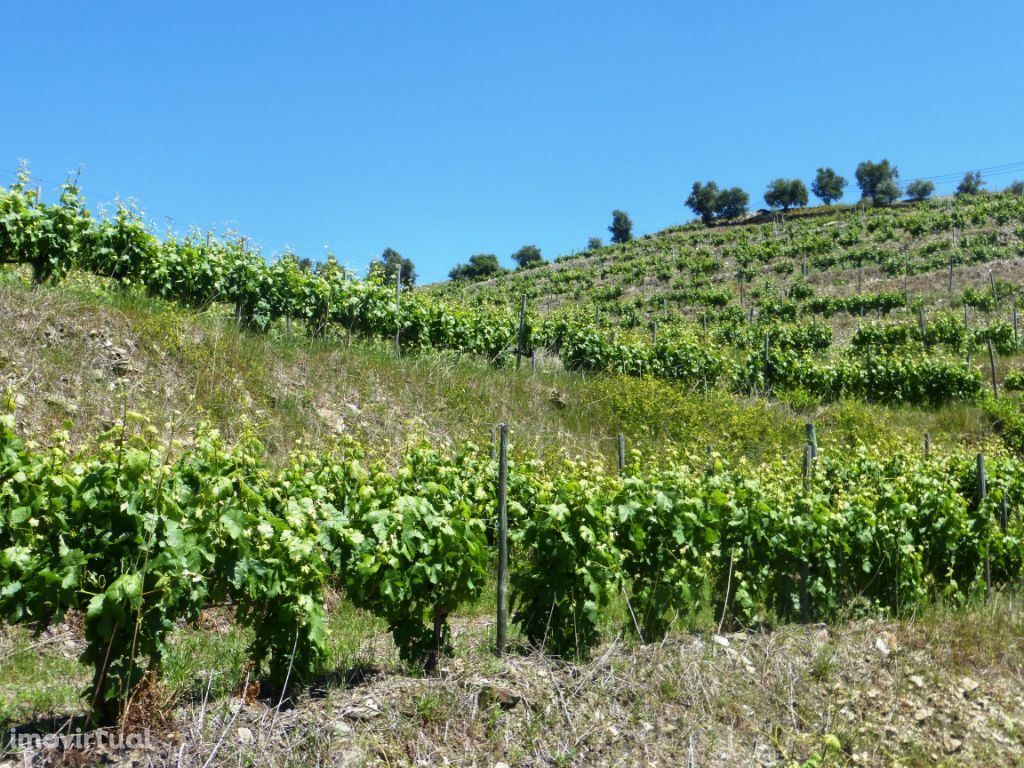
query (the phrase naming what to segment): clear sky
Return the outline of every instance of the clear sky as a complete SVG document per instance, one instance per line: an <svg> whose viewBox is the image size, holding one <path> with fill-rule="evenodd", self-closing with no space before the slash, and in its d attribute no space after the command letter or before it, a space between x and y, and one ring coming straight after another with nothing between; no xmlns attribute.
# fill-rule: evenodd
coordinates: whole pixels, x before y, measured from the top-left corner
<svg viewBox="0 0 1024 768"><path fill-rule="evenodd" d="M639 235L690 219L683 202L696 178L744 187L757 208L768 180L779 176L811 178L818 165L830 165L851 179L858 160L887 158L899 166L902 180L1024 162L1024 6L1018 2L879 2L837 3L533 2L190 2L1 2L4 115L0 121L0 170L9 181L22 158L43 181L47 199L69 170L81 167L84 192L92 206L123 196L135 199L158 227L236 228L272 254L288 246L317 259L326 245L344 262L361 269L387 246L414 260L422 281L441 279L454 264L478 252L496 253L505 263L521 244L536 243L548 257L583 247L590 235L606 237L612 208L628 210ZM990 186L1003 187L1014 175L991 176Z"/></svg>

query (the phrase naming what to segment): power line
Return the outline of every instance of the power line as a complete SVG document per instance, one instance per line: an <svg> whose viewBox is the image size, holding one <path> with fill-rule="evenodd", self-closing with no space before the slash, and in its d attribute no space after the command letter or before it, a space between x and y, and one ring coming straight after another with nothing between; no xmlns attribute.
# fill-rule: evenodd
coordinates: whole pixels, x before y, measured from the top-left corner
<svg viewBox="0 0 1024 768"><path fill-rule="evenodd" d="M913 179L943 183L950 181L957 181L962 178L964 174L976 171L982 174L982 176L991 176L1002 175L1019 171L1024 171L1024 161L1016 162L983 168L924 177L919 176L913 177Z"/></svg>

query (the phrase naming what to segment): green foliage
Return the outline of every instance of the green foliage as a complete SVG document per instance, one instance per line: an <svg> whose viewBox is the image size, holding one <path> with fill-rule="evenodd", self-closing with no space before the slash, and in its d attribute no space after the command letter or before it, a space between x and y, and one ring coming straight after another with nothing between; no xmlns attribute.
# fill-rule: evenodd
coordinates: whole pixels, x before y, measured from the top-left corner
<svg viewBox="0 0 1024 768"><path fill-rule="evenodd" d="M597 251L603 247L603 243L600 237L590 237L587 242L586 251L591 252Z"/></svg>
<svg viewBox="0 0 1024 768"><path fill-rule="evenodd" d="M905 193L910 200L917 202L925 200L932 196L935 190L934 183L930 181L917 179L910 182L905 189Z"/></svg>
<svg viewBox="0 0 1024 768"><path fill-rule="evenodd" d="M446 618L463 603L478 598L485 583L490 556L484 526L478 507L494 497L484 468L466 454L452 463L425 446L410 453L396 479L379 467L360 477L360 487L353 511L346 549L346 586L353 603L386 619L404 661L432 668L450 640Z"/></svg>
<svg viewBox="0 0 1024 768"><path fill-rule="evenodd" d="M0 546L6 560L0 587L0 611L10 621L28 621L41 628L73 607L85 611L85 647L81 660L94 668L90 702L101 720L111 721L146 674L157 674L166 651L166 636L177 621L192 621L206 602L232 598L239 606L239 620L258 629L250 654L272 685L283 685L291 669L297 683L322 651L322 558L308 559L313 519L288 501L289 514L282 514L281 501L254 462L258 446L248 443L226 452L215 435L199 435L193 455L172 466L165 462L165 452L120 428L104 435L95 458L79 462L58 448L45 456L26 451L6 422L0 429L0 452L4 456Z"/></svg>
<svg viewBox="0 0 1024 768"><path fill-rule="evenodd" d="M979 195L983 190L985 183L982 178L980 171L968 171L964 176L958 185L956 192L957 196L966 195Z"/></svg>
<svg viewBox="0 0 1024 768"><path fill-rule="evenodd" d="M766 204L771 208L781 208L786 211L791 207L802 207L808 204L808 195L807 188L801 180L778 178L770 182L764 196Z"/></svg>
<svg viewBox="0 0 1024 768"><path fill-rule="evenodd" d="M746 214L749 202L749 194L737 187L721 190L717 197L715 208L715 217L722 219L734 219Z"/></svg>
<svg viewBox="0 0 1024 768"><path fill-rule="evenodd" d="M1018 460L1024 459L1024 401L1019 397L988 400L983 403L984 408L993 422L1003 441L1016 456Z"/></svg>
<svg viewBox="0 0 1024 768"><path fill-rule="evenodd" d="M889 163L888 159L884 159L880 162L864 161L857 166L855 176L863 196L872 200L873 204L880 206L887 206L899 198L900 192L897 182L899 176L898 169Z"/></svg>
<svg viewBox="0 0 1024 768"><path fill-rule="evenodd" d="M567 368L671 379L693 388L763 393L788 391L823 400L868 393L863 359L826 347L812 346L816 355L764 361L760 348L764 335L730 331L744 321L732 284L709 280L729 257L748 283L756 274L786 274L804 260L818 270L874 263L890 274L901 274L909 262L914 273L946 268L950 252L933 238L910 258L895 255L891 244L901 231L918 235L948 231L954 220L1008 224L1024 216L1019 198L1000 195L960 198L951 212L945 204L925 203L908 212L877 209L828 230L795 217L786 224L787 237L763 237L760 227L687 228L655 240L629 241L603 250L592 267L521 271L500 276L486 287L473 288L486 300L442 300L435 292L409 291L396 306L393 287L380 277L358 282L331 257L311 271L294 253L269 262L239 239L219 240L193 232L182 238L155 239L134 210L122 207L111 218L93 221L70 186L60 206L38 206L21 179L0 197L0 260L37 264L54 279L75 265L167 300L202 309L225 303L241 328L266 332L285 319L297 321L306 333L317 337L339 331L377 338L399 338L404 349L447 349L484 356L501 365L516 347L518 332L515 308L521 296L539 297L550 287L567 295L569 308L538 316L531 309L527 322L527 349L541 348L558 355ZM792 282L788 297L776 296L764 280L748 297L762 322L815 325L807 320L841 313L888 312L906 304L900 292L812 296L800 281ZM893 395L901 402L932 403L947 397L975 398L973 383L958 372L958 364L941 356L924 364L912 343L901 342L886 354ZM1017 352L1005 322L974 329L973 337L957 333L952 319L932 318L926 334L931 350L939 343L959 353L990 336L1001 353ZM995 231L962 235L955 256L961 263L980 263L1009 254ZM456 271L462 277L500 274L495 256L478 256ZM793 354L798 333L767 327L774 353ZM671 290L649 297L633 291L628 302L622 300L626 286L654 278ZM996 306L990 291L969 288L963 300L985 310ZM946 381L927 391L913 382L929 365ZM669 316L667 299L678 307L700 307L699 316ZM585 295L599 306L601 321L577 306ZM651 343L648 324L656 312L660 322L657 346ZM1005 283L996 287L1004 297L1016 288ZM712 182L697 189L723 195ZM715 343L706 344L705 321Z"/></svg>
<svg viewBox="0 0 1024 768"><path fill-rule="evenodd" d="M171 627L194 619L205 605L230 599L254 639L246 653L270 686L300 685L315 673L325 656L324 588L335 582L350 601L387 620L403 658L430 666L449 641L447 616L480 594L495 553L487 542L486 521L493 518L495 465L471 444L454 453L414 445L393 469L362 463L359 445L348 442L338 452L295 453L284 468L272 472L260 463L260 446L251 440L227 448L215 434L202 429L188 450L152 441L147 426L119 425L101 437L93 454L77 456L60 446L41 451L17 439L8 398L0 424L0 616L41 629L72 608L85 611L85 660L95 668L90 698L97 716L111 721L145 675L159 675ZM1012 500L1024 499L1024 475L1018 458L996 450L986 451L990 496L980 503L975 492L974 457L957 454L922 456L919 449L895 445L823 451L803 481L798 461L775 457L757 465L700 456L635 457L624 479L591 464L511 460L509 479L513 616L529 642L565 658L583 658L600 642L614 596L627 594L630 627L646 641L656 641L681 618L710 609L744 623L783 618L830 620L855 604L877 612L911 615L931 595L962 602L984 591L986 557L994 584L1015 582L1024 574L1024 518L1013 509L1009 528L1002 532L995 516L1003 493ZM1020 400L987 403L1007 434L1021 432Z"/></svg>
<svg viewBox="0 0 1024 768"><path fill-rule="evenodd" d="M63 184L59 204L52 206L42 204L34 191L29 191L30 175L23 167L18 176L18 181L8 189L0 191L0 263L28 263L32 265L34 280L38 283L60 279L66 275L87 243L92 223L76 185L70 182Z"/></svg>
<svg viewBox="0 0 1024 768"><path fill-rule="evenodd" d="M882 206L888 206L895 202L901 196L901 191L897 182L893 179L885 179L878 182L874 189L873 201L875 205Z"/></svg>
<svg viewBox="0 0 1024 768"><path fill-rule="evenodd" d="M981 179L981 171L968 171L956 186L956 195L981 195L986 183Z"/></svg>
<svg viewBox="0 0 1024 768"><path fill-rule="evenodd" d="M144 283L145 279L156 267L159 252L157 240L148 230L140 212L135 208L119 204L113 220L103 219L90 234L91 242L85 251L81 266L98 274L129 285Z"/></svg>
<svg viewBox="0 0 1024 768"><path fill-rule="evenodd" d="M393 284L400 272L402 285L407 288L412 288L415 284L417 276L414 263L409 259L402 257L398 252L391 248L385 248L379 260L372 261L369 267L369 277L377 276L385 282Z"/></svg>
<svg viewBox="0 0 1024 768"><path fill-rule="evenodd" d="M540 249L535 245L525 245L512 255L512 260L517 264L520 269L524 269L541 264L544 260Z"/></svg>
<svg viewBox="0 0 1024 768"><path fill-rule="evenodd" d="M620 244L628 242L632 240L632 221L626 212L617 209L612 212L612 223L607 230L611 233L611 243Z"/></svg>
<svg viewBox="0 0 1024 768"><path fill-rule="evenodd" d="M976 308L990 311L994 309L996 305L996 298L992 295L991 291L968 286L961 294L960 300L962 304Z"/></svg>
<svg viewBox="0 0 1024 768"><path fill-rule="evenodd" d="M812 193L827 205L842 198L845 187L847 183L846 179L836 173L833 169L826 167L817 168L815 179L812 183Z"/></svg>
<svg viewBox="0 0 1024 768"><path fill-rule="evenodd" d="M19 173L17 181L7 189L0 191L0 262L13 263L30 263L35 259L38 222L43 216L34 193L30 193L26 188L31 178L24 166Z"/></svg>
<svg viewBox="0 0 1024 768"><path fill-rule="evenodd" d="M513 617L533 646L570 659L584 658L599 640L600 615L621 588L620 555L614 540L613 520L609 509L602 503L603 485L601 478L592 478L585 469L570 466L556 484L542 481L533 484L530 494L517 498L523 509L516 517L510 548L515 553L511 576Z"/></svg>
<svg viewBox="0 0 1024 768"><path fill-rule="evenodd" d="M478 254L470 257L468 264L458 265L450 271L449 276L452 280L478 280L490 278L500 274L504 271L495 255L491 254Z"/></svg>
<svg viewBox="0 0 1024 768"><path fill-rule="evenodd" d="M1011 391L1020 391L1024 390L1024 370L1017 369L1017 370L1012 371L1005 376L1003 383L1004 388Z"/></svg>
<svg viewBox="0 0 1024 768"><path fill-rule="evenodd" d="M631 584L629 629L648 642L660 640L680 618L698 614L710 598L706 577L719 557L719 532L706 513L701 491L702 475L682 466L664 472L657 471L644 478L628 477L610 502L619 532L617 540L623 552L623 570Z"/></svg>
<svg viewBox="0 0 1024 768"><path fill-rule="evenodd" d="M813 287L805 281L798 280L793 282L788 289L788 294L790 298L799 301L808 299L815 295L815 291Z"/></svg>
<svg viewBox="0 0 1024 768"><path fill-rule="evenodd" d="M685 203L705 224L711 223L714 219L720 193L718 186L713 180L703 184L696 180L692 187L691 192Z"/></svg>

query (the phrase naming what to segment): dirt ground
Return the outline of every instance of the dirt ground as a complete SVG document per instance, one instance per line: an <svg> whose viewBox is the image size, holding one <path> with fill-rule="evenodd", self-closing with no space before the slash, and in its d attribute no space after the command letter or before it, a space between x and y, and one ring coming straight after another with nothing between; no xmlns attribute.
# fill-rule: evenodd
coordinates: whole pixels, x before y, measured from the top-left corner
<svg viewBox="0 0 1024 768"><path fill-rule="evenodd" d="M827 766L1024 765L1024 617L1019 599L997 597L987 605L965 610L936 609L919 619L896 622L858 620L841 626L807 625L727 634L679 633L658 644L607 643L588 664L568 665L521 650L499 660L488 651L490 628L485 620L465 621L457 629L458 655L445 661L437 678L416 677L394 668L358 667L287 702L239 696L160 703L158 691L132 729L151 728L148 746L63 753L58 749L0 757L1 768L29 765L233 766L238 765L422 766L431 765L528 766Z"/></svg>

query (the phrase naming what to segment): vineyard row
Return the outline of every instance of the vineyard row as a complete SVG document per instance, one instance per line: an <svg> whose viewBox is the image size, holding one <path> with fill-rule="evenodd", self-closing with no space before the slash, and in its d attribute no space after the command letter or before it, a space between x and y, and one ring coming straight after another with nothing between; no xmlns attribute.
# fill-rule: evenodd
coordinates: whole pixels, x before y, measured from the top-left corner
<svg viewBox="0 0 1024 768"><path fill-rule="evenodd" d="M244 239L221 242L197 235L157 240L132 209L120 207L112 219L93 220L73 185L66 185L59 204L43 206L22 182L0 193L0 262L32 264L37 279L57 279L75 267L188 307L205 308L219 302L233 306L238 324L254 331L266 331L278 322L301 321L309 334L322 335L336 329L373 338L393 339L404 349L439 348L480 355L497 362L515 350L524 354L541 347L557 354L567 369L669 378L699 389L720 386L743 392L763 392L775 389L800 389L823 401L852 396L880 401L931 404L977 398L983 391L982 374L965 360L904 347L870 350L852 349L830 360L802 355L800 344L786 344L798 331L763 332L764 348L744 353L708 342L696 333L666 333L657 341L623 338L577 316L518 317L513 310L460 306L417 291L402 295L375 279L357 280L331 259L310 272L291 254L269 264L261 256L246 249ZM1005 329L999 328L997 343L1007 343Z"/></svg>
<svg viewBox="0 0 1024 768"><path fill-rule="evenodd" d="M366 460L357 443L344 442L328 453L297 449L286 466L273 472L262 463L262 447L252 438L228 447L214 431L200 430L186 445L159 442L135 414L103 435L88 453L30 446L17 437L9 402L0 421L0 618L43 628L73 609L84 612L84 662L94 670L88 698L99 718L112 719L146 675L158 675L170 631L211 605L231 603L237 623L254 629L249 656L267 687L300 686L320 668L329 640L324 620L325 590L335 587L354 605L385 619L403 660L431 668L450 643L449 617L484 591L494 567L499 465L487 450L468 443L453 451L413 444L394 469ZM1018 583L1024 572L1023 467L1001 449L979 458L894 446L820 451L754 465L708 456L629 457L623 473L608 473L595 464L530 460L512 451L501 485L507 492L511 618L527 644L568 659L584 657L602 638L613 602L626 600L630 616L622 630L653 642L679 623L706 614L744 626L779 620L826 620L842 614L908 614L932 598L957 602L983 596L992 585Z"/></svg>

